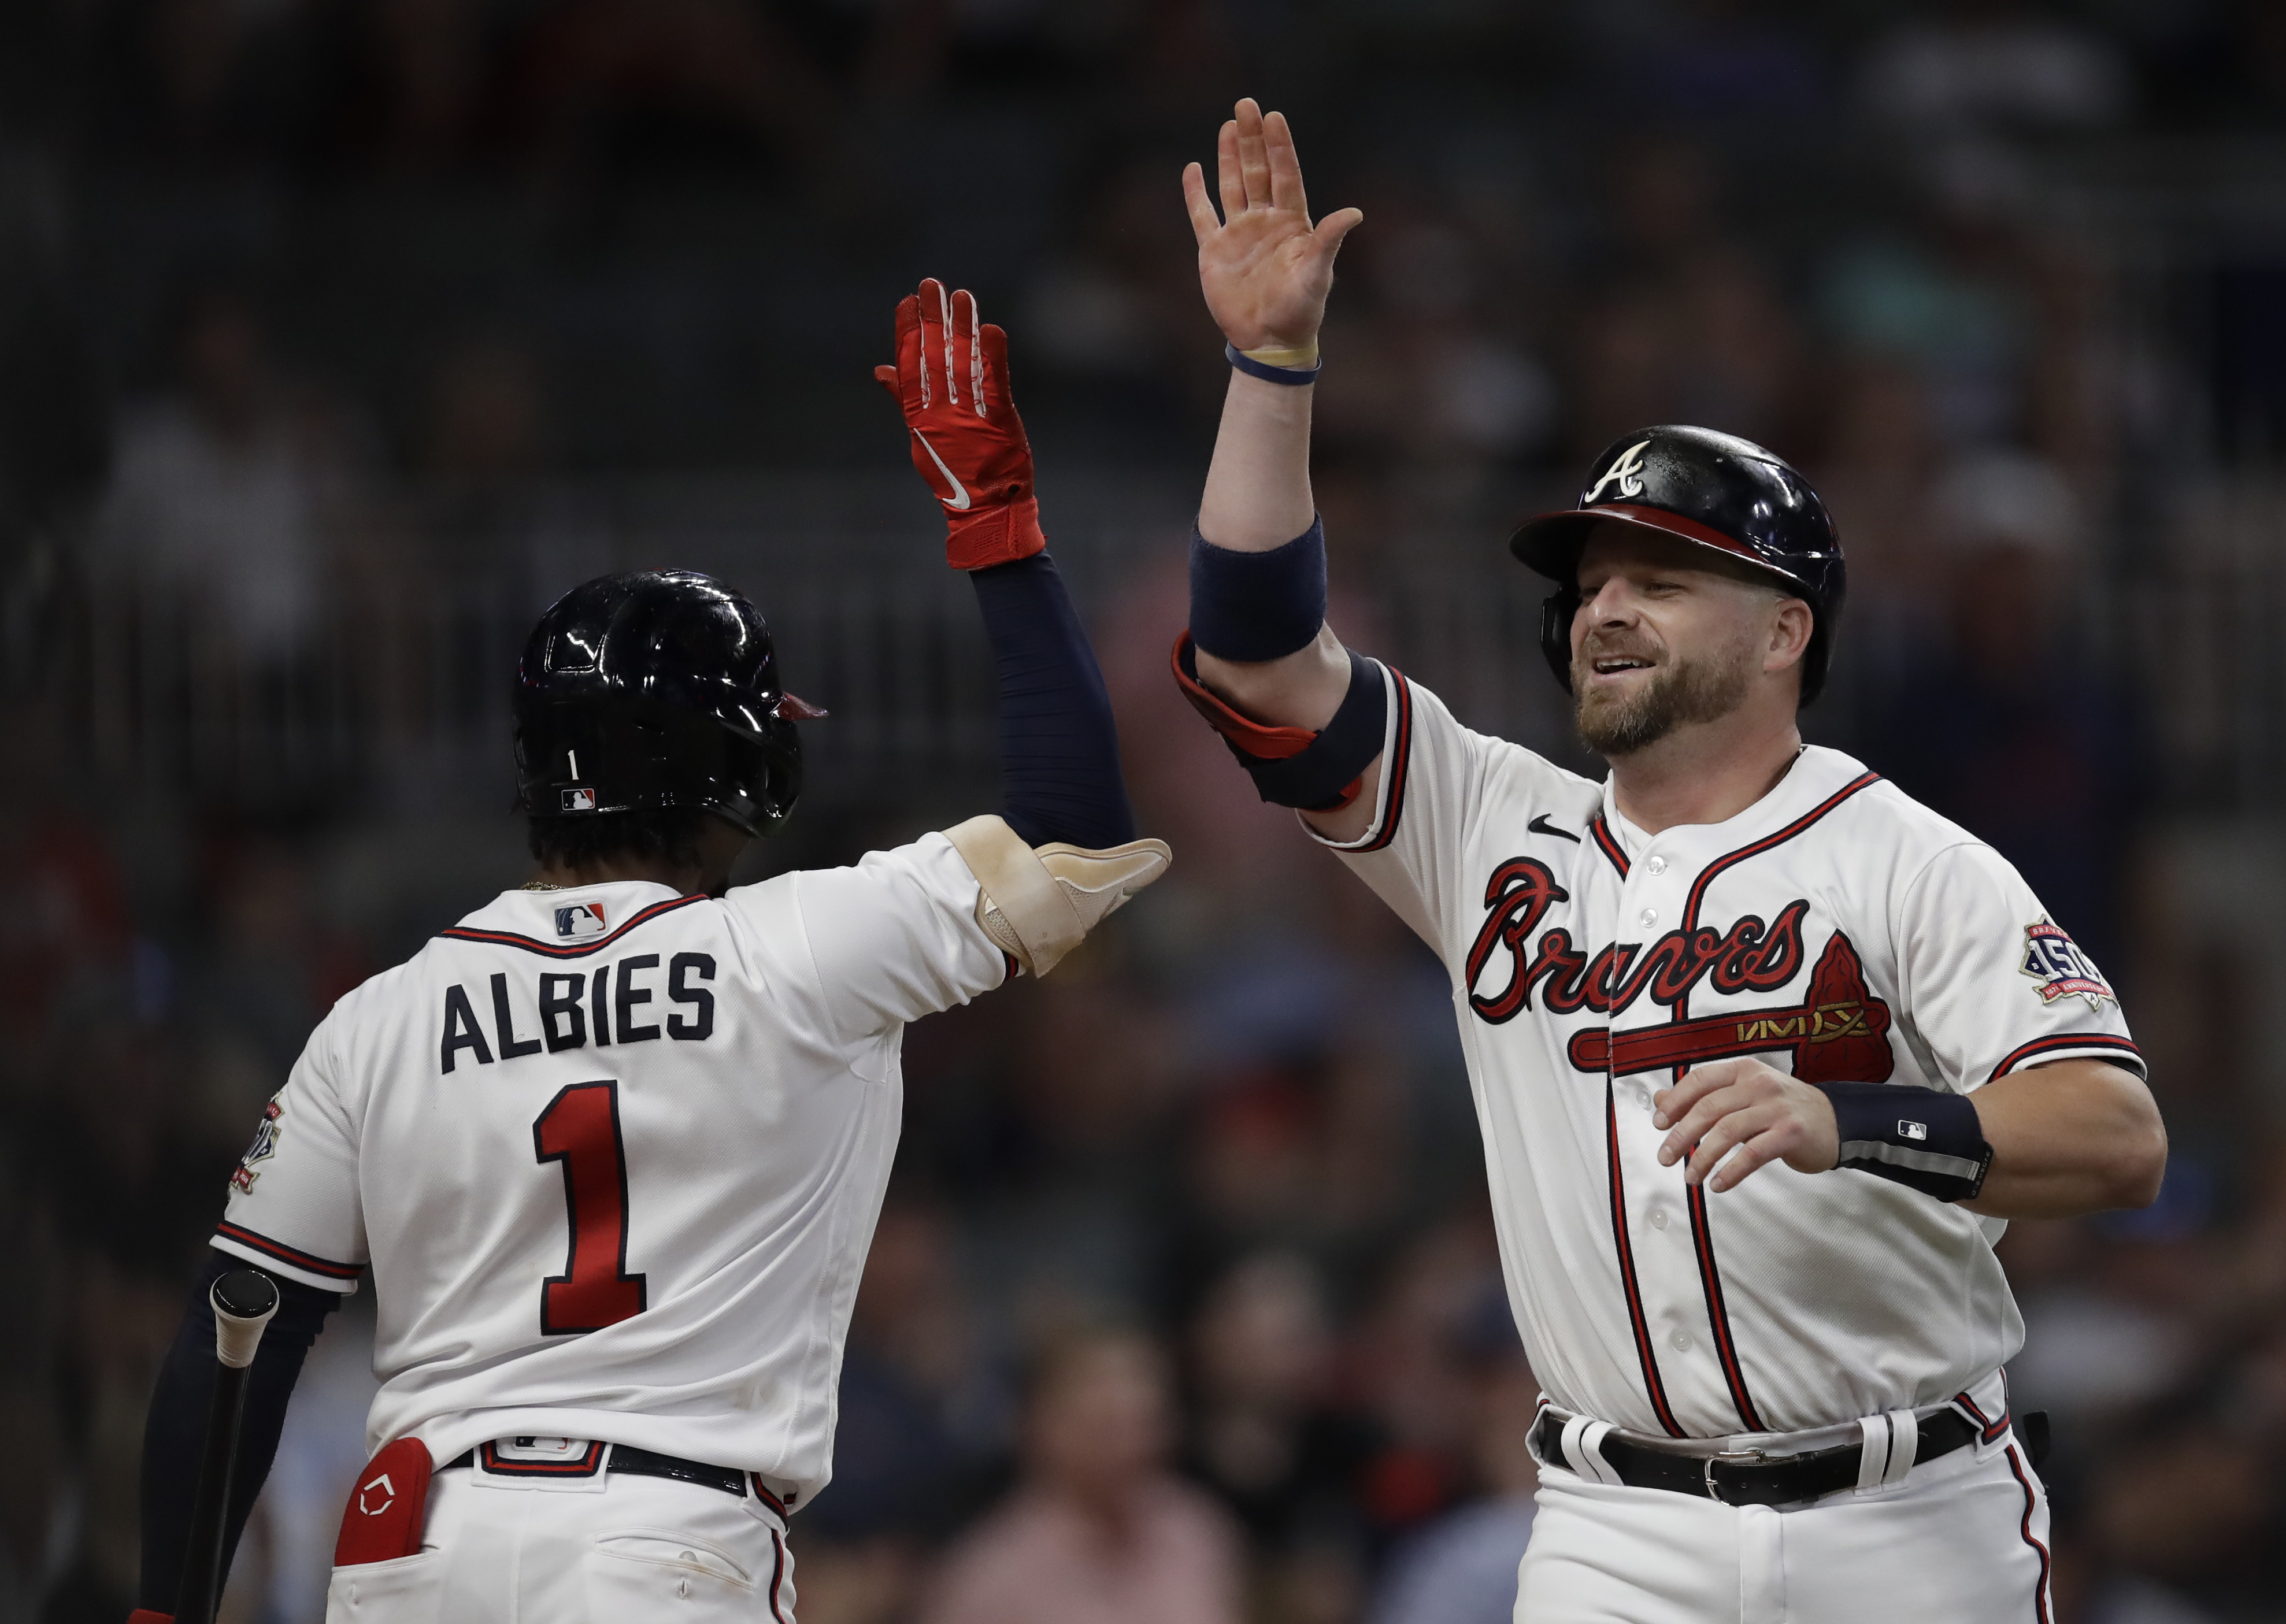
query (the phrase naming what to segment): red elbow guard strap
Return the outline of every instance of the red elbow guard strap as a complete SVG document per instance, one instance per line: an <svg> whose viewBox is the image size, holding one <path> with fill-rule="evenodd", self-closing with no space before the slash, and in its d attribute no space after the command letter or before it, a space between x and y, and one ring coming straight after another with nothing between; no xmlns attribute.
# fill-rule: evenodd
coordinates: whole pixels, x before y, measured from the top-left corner
<svg viewBox="0 0 2286 1624"><path fill-rule="evenodd" d="M1363 774L1383 749L1387 699L1385 681L1379 663L1352 651L1351 686L1336 714L1324 729L1265 726L1243 716L1204 687L1196 674L1196 650L1187 631L1174 645L1171 662L1178 685L1190 703L1218 734L1253 778L1260 798L1266 802L1322 813L1351 805L1361 790Z"/></svg>

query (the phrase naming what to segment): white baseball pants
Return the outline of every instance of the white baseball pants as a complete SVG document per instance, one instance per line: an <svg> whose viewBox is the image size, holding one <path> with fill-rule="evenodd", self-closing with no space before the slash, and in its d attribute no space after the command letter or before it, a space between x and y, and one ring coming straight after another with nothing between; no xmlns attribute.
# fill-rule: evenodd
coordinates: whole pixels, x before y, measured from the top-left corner
<svg viewBox="0 0 2286 1624"><path fill-rule="evenodd" d="M1914 1470L1896 1486L1835 1495L1797 1508L1733 1507L1669 1491L1606 1486L1556 1465L1544 1466L1531 1541L1520 1567L1515 1624L2050 1624L2047 1494L2015 1438L2006 1433L1990 1445L1972 1445Z"/></svg>
<svg viewBox="0 0 2286 1624"><path fill-rule="evenodd" d="M472 1469L437 1471L431 1486L422 1550L417 1555L332 1571L326 1624L642 1624L657 1619L698 1624L793 1624L794 1589L783 1524L757 1500L677 1480L607 1473L575 1482L488 1477Z"/></svg>

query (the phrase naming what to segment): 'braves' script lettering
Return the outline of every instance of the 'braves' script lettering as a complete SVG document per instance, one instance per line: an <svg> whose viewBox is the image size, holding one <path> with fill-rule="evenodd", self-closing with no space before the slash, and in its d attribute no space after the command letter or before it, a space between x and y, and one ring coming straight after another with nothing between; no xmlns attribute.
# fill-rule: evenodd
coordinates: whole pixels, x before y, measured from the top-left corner
<svg viewBox="0 0 2286 1624"><path fill-rule="evenodd" d="M1532 1005L1535 988L1549 1013L1570 1013L1584 1009L1617 1015L1647 991L1655 1003L1672 1007L1703 980L1724 994L1782 988L1801 971L1804 959L1801 928L1808 901L1792 901L1768 926L1759 915L1743 915L1724 934L1709 927L1669 931L1651 944L1612 943L1591 954L1560 926L1532 938L1553 906L1570 899L1545 863L1518 856L1497 866L1487 882L1484 903L1488 913L1465 961L1470 1007L1487 1023L1502 1024ZM1491 993L1478 989L1497 952L1505 949L1510 965L1505 984Z"/></svg>

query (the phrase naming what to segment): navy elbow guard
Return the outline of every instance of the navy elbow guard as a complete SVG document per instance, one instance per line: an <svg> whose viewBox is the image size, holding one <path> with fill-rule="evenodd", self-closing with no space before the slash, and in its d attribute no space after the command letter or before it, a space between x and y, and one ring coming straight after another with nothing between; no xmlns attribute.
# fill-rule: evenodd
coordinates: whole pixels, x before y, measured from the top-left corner
<svg viewBox="0 0 2286 1624"><path fill-rule="evenodd" d="M1896 1181L1943 1202L1956 1202L1974 1199L1980 1192L1993 1155L1972 1101L1967 1097L1930 1089L1884 1084L1836 1083L1815 1084L1827 1095L1835 1111L1839 1140L1838 1169L1851 1168Z"/></svg>
<svg viewBox="0 0 2286 1624"><path fill-rule="evenodd" d="M1383 750L1387 700L1386 683L1379 663L1351 650L1351 682L1342 703L1324 729L1265 726L1242 715L1198 682L1194 639L1187 631L1176 643L1171 659L1176 679L1186 698L1223 738L1235 758L1249 772L1263 801L1321 813L1349 806L1360 792L1364 772Z"/></svg>

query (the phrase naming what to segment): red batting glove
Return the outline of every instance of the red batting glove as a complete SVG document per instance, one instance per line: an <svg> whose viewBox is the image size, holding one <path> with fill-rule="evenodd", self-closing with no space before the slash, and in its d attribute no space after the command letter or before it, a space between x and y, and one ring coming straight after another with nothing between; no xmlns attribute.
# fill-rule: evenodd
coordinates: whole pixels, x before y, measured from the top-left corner
<svg viewBox="0 0 2286 1624"><path fill-rule="evenodd" d="M1005 333L997 326L979 326L975 300L966 289L947 296L942 284L931 278L896 306L897 364L876 367L875 375L898 401L909 428L912 461L947 511L949 562L957 570L972 571L1015 561L1045 548L1038 517L1031 450L1008 387Z"/></svg>

